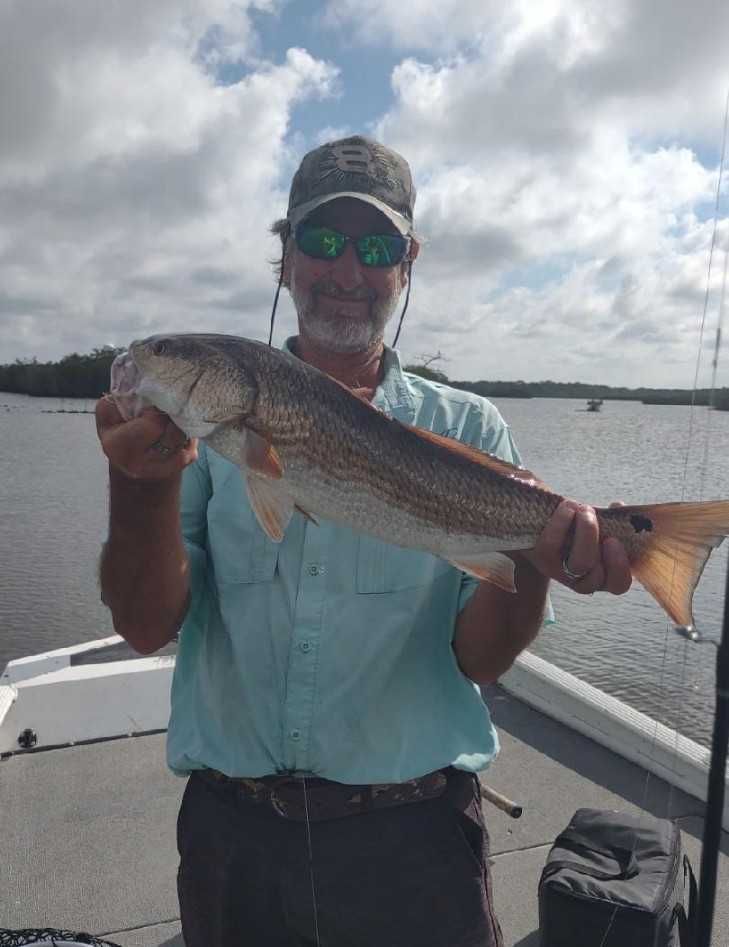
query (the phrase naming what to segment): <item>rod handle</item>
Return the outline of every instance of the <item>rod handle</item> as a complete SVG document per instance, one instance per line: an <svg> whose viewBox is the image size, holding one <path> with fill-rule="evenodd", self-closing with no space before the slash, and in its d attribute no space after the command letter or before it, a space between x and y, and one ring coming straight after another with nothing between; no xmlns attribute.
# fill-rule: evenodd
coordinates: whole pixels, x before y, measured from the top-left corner
<svg viewBox="0 0 729 947"><path fill-rule="evenodd" d="M514 819L520 818L523 812L523 807L485 784L481 783L481 791L482 797Z"/></svg>

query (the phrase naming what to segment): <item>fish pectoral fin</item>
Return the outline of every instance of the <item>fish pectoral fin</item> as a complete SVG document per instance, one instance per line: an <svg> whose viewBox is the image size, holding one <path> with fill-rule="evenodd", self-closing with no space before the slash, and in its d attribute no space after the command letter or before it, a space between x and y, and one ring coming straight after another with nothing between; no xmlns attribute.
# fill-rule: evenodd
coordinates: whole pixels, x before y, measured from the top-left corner
<svg viewBox="0 0 729 947"><path fill-rule="evenodd" d="M513 593L517 591L514 581L515 565L512 559L499 552L489 552L477 557L462 558L457 560L449 560L455 567L480 580L490 582L504 591Z"/></svg>
<svg viewBox="0 0 729 947"><path fill-rule="evenodd" d="M281 542L294 510L293 498L275 482L268 478L252 472L245 472L245 482L250 503L259 524L270 539L274 542Z"/></svg>
<svg viewBox="0 0 729 947"><path fill-rule="evenodd" d="M247 428L242 428L243 440L241 448L241 466L259 475L270 479L279 480L283 475L283 465L273 445L262 436Z"/></svg>

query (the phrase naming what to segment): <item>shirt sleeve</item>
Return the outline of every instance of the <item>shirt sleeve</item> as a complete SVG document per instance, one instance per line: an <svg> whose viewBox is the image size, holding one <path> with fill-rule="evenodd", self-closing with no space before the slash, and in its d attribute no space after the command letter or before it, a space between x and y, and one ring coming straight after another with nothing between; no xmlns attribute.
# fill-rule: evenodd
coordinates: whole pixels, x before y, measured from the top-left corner
<svg viewBox="0 0 729 947"><path fill-rule="evenodd" d="M212 487L205 446L200 444L198 461L185 468L182 479L180 507L183 539L190 566L190 604L182 627L182 631L191 625L204 625L206 621L209 593L206 540L207 536L207 507L212 491Z"/></svg>
<svg viewBox="0 0 729 947"><path fill-rule="evenodd" d="M517 466L523 466L522 460L510 429L498 410L493 404L483 399L481 410L474 405L464 426L461 441ZM463 609L479 585L479 580L464 573L462 579L458 607L459 612ZM551 598L548 593L544 616L544 625L554 624L556 620L554 614Z"/></svg>

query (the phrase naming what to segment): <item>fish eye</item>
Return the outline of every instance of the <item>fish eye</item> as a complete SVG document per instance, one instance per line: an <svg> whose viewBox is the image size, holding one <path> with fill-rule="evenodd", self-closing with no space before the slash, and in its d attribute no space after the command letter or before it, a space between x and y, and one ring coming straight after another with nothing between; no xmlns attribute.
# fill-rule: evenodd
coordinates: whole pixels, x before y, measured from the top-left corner
<svg viewBox="0 0 729 947"><path fill-rule="evenodd" d="M159 356L164 355L167 350L167 343L163 340L156 340L152 345L152 351L155 356Z"/></svg>

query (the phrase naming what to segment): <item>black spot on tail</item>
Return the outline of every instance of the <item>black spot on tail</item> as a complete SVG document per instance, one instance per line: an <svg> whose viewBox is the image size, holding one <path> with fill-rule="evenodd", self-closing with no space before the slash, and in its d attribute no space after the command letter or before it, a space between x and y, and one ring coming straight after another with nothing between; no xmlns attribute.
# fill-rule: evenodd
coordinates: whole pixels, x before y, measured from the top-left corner
<svg viewBox="0 0 729 947"><path fill-rule="evenodd" d="M630 516L631 524L636 532L639 533L645 531L653 531L653 524L651 519L645 516L638 514L634 514Z"/></svg>

